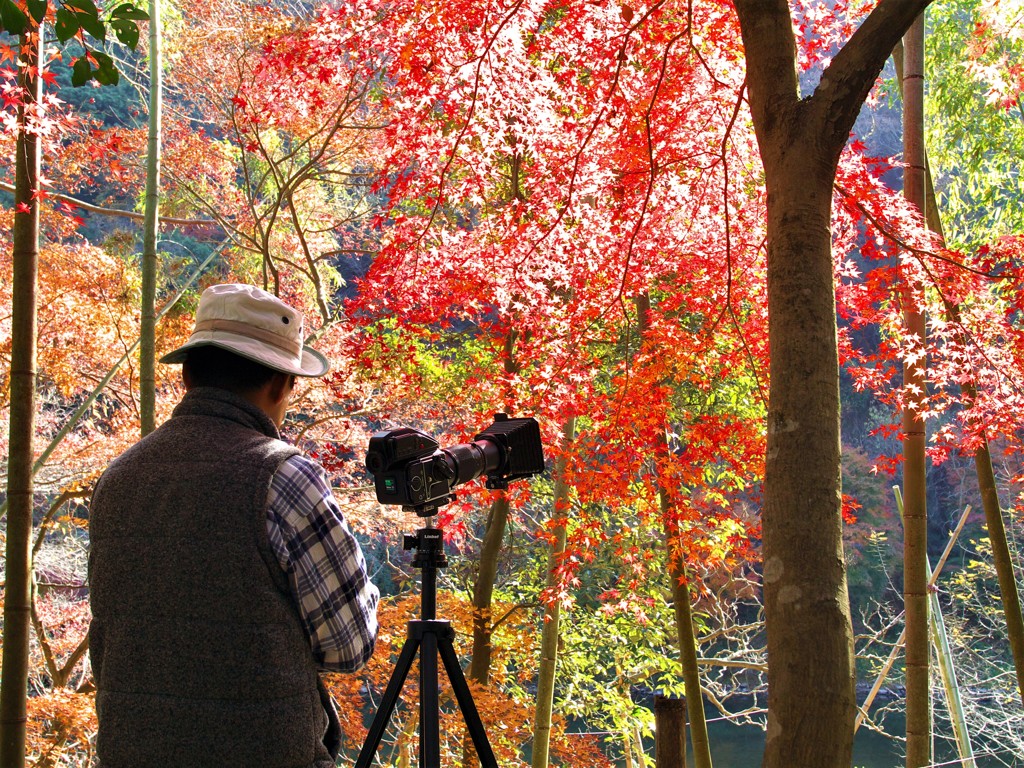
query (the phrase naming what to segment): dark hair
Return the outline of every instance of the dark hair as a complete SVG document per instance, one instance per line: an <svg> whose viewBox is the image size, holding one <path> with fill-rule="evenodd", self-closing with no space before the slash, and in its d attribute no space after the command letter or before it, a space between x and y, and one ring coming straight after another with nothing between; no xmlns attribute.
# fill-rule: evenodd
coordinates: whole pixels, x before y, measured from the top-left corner
<svg viewBox="0 0 1024 768"><path fill-rule="evenodd" d="M198 387L204 386L221 388L238 394L243 394L256 391L269 382L277 371L217 346L205 345L189 348L183 367L187 369L192 385Z"/></svg>

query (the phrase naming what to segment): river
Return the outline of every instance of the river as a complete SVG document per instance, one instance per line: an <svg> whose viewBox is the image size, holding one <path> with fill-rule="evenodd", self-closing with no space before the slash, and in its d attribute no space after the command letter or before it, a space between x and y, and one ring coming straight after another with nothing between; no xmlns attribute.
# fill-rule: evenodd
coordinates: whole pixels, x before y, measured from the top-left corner
<svg viewBox="0 0 1024 768"><path fill-rule="evenodd" d="M739 726L723 720L709 722L709 737L714 768L756 768L760 766L764 745L764 732L756 726ZM905 764L903 758L903 746L900 741L867 729L861 729L855 738L853 768L901 768ZM1024 766L1024 756L1012 757L1001 760L978 758L976 764L978 768L1002 768L1006 766ZM935 765L956 768L961 765L954 752L949 752L946 744L939 744L936 749ZM886 725L894 733L902 733L903 723L893 718ZM691 768L694 764L691 753L688 764Z"/></svg>

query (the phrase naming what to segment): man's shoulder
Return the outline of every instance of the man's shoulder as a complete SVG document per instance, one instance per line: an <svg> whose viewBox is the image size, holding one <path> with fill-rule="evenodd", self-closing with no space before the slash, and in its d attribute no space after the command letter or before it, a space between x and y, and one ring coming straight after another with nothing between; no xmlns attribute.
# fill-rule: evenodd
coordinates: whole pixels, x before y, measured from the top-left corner
<svg viewBox="0 0 1024 768"><path fill-rule="evenodd" d="M255 430L228 424L223 430L189 431L181 432L171 419L111 460L103 471L97 485L108 484L116 477L138 477L140 472L154 471L154 467L193 463L214 459L221 467L224 461L233 459L241 465L268 467L271 473L293 458L301 459L294 465L301 469L310 461L301 455L298 449L281 439L265 435Z"/></svg>
<svg viewBox="0 0 1024 768"><path fill-rule="evenodd" d="M308 485L327 486L327 479L323 467L315 460L300 452L295 452L284 460L275 474L275 483L294 483Z"/></svg>

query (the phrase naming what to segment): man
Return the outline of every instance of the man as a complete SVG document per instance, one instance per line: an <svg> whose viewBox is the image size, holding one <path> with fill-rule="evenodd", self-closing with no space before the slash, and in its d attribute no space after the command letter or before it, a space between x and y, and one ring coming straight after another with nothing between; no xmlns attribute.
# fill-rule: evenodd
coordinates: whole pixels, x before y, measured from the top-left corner
<svg viewBox="0 0 1024 768"><path fill-rule="evenodd" d="M191 339L160 362L181 363L186 394L168 421L113 462L99 480L91 504L89 573L92 611L90 653L97 687L98 753L101 768L192 767L324 768L334 765L340 741L339 720L317 670L353 671L366 664L377 635L377 590L369 581L363 556L332 495L322 468L278 437L296 376L323 376L330 365L320 353L304 347L302 315L265 291L245 285L216 285L202 294Z"/></svg>

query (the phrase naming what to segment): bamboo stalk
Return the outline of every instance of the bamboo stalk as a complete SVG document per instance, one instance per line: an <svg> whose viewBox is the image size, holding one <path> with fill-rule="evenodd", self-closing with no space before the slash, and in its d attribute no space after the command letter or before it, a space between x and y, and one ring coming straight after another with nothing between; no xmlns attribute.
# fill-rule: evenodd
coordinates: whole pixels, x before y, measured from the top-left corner
<svg viewBox="0 0 1024 768"><path fill-rule="evenodd" d="M854 733L858 730L864 721L871 706L893 665L905 640L905 628L898 638L863 704L859 707L855 722ZM962 530L971 511L969 504L965 509L944 550L935 569L930 575L928 583L929 591L934 587L941 572ZM902 501L899 495L899 487L894 487L898 500L898 505L902 513Z"/></svg>
<svg viewBox="0 0 1024 768"><path fill-rule="evenodd" d="M929 616L929 625L931 641L937 652L939 670L953 727L959 754L964 768L975 768L974 755L961 698L944 620L936 591L932 588L936 582L930 564L926 564L928 578L930 607ZM961 518L955 533L944 553L944 557L948 555L953 540L958 536L964 525L971 508L967 506ZM898 486L895 490L898 508L902 517L903 503Z"/></svg>
<svg viewBox="0 0 1024 768"><path fill-rule="evenodd" d="M929 602L927 584L926 428L923 416L927 399L926 350L927 328L925 310L919 301L920 284L912 274L901 274L901 293L905 333L920 353L915 357L905 357L903 365L903 478L906 506L904 517L903 589L906 635L904 656L906 675L906 768L922 768L932 762L931 737L932 720L930 690ZM913 22L904 37L903 110L904 198L924 214L925 206L923 114L924 19L923 13Z"/></svg>
<svg viewBox="0 0 1024 768"><path fill-rule="evenodd" d="M993 561L997 574L1008 639L1013 657L1019 696L1024 704L1024 612L1021 607L1013 560L1008 547L1002 513L996 487L989 443L986 435L982 434L982 444L974 456L979 487L991 543ZM945 244L941 218L938 208L931 174L926 155L925 160L926 194L926 218L929 229L939 238L940 243ZM899 82L902 87L903 59L903 44L898 44L893 52ZM959 306L944 298L948 320L960 324ZM976 387L971 382L964 382L962 388L967 402L973 402L976 397Z"/></svg>
<svg viewBox="0 0 1024 768"><path fill-rule="evenodd" d="M156 300L158 269L158 252L161 150L162 116L162 77L161 0L149 0L149 65L150 81L143 238L143 246L141 260L140 375L139 399L140 403L140 433L143 438L155 429L156 392L155 355Z"/></svg>

